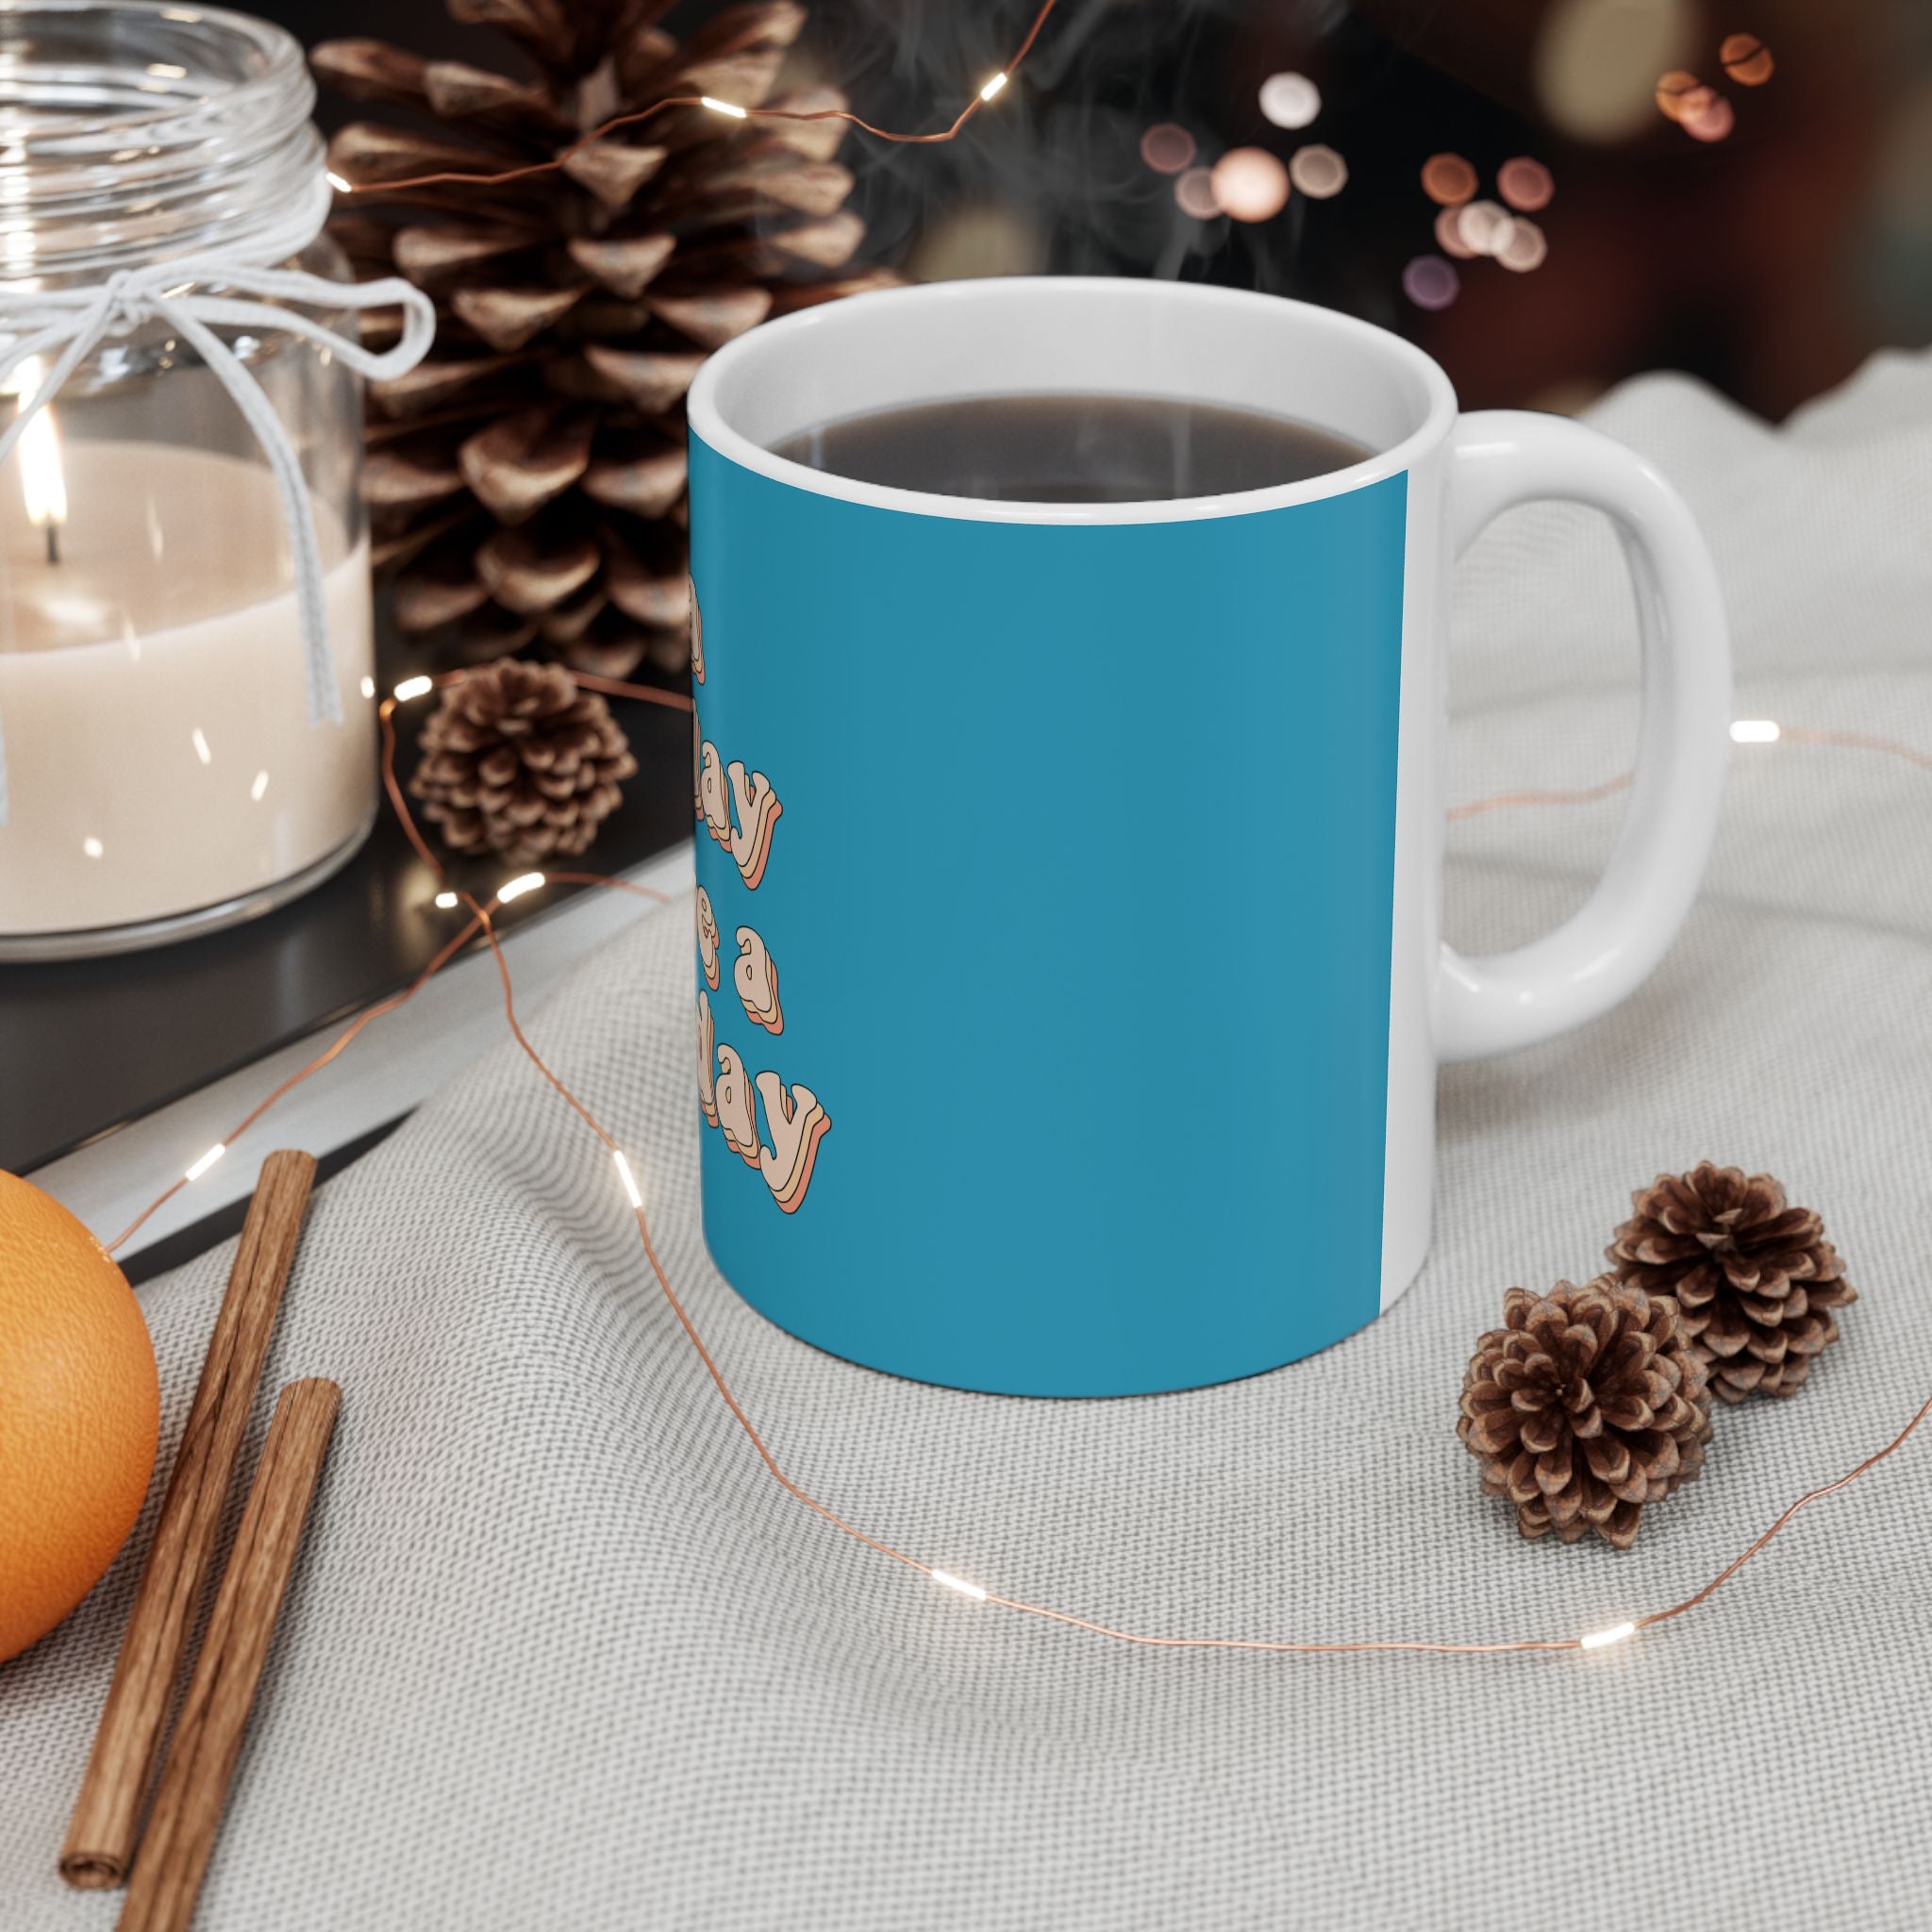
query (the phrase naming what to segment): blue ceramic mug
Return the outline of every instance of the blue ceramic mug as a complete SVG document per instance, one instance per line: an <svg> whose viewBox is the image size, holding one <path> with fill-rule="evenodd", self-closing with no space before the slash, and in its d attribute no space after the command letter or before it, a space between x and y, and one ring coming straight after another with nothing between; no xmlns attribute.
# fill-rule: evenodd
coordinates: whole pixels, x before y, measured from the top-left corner
<svg viewBox="0 0 1932 1932"><path fill-rule="evenodd" d="M860 295L754 329L708 361L690 393L696 758L699 1084L705 1237L723 1275L774 1323L843 1357L924 1380L984 1391L1078 1396L1181 1389L1238 1377L1303 1357L1370 1322L1417 1274L1428 1242L1437 1064L1538 1041L1609 1008L1656 965L1692 901L1715 825L1731 707L1724 617L1708 558L1680 499L1634 454L1570 421L1510 412L1459 416L1448 378L1417 348L1358 321L1272 297L1169 283L1047 278L973 281ZM1446 604L1452 558L1501 509L1548 496L1605 509L1625 538L1643 626L1644 717L1636 781L1622 837L1594 897L1559 931L1509 955L1465 959L1440 941ZM1315 479L1225 496L1109 505L1006 503L877 488L780 459L772 449L805 429L856 414L963 396L1032 392L1174 396L1296 418L1348 437L1374 454Z"/></svg>

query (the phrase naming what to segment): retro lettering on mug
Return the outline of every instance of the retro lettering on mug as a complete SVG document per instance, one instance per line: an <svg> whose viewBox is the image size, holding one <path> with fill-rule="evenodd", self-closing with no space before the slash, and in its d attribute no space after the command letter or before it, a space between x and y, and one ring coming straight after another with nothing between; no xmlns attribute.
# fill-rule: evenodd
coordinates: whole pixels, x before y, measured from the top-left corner
<svg viewBox="0 0 1932 1932"><path fill-rule="evenodd" d="M758 1166L759 1142L757 1128L755 1093L740 1055L727 1044L720 1044L716 1051L718 1073L713 1091L718 1122L727 1147L752 1167Z"/></svg>
<svg viewBox="0 0 1932 1932"><path fill-rule="evenodd" d="M784 807L769 777L735 759L725 766L712 741L699 741L696 804L711 839L730 853L748 890L756 890L763 876L770 856L774 832Z"/></svg>
<svg viewBox="0 0 1932 1932"><path fill-rule="evenodd" d="M708 994L701 989L698 995L698 1038L699 1091L702 1110L708 1124L715 1126L720 1124L715 1091L716 1071L715 1029Z"/></svg>
<svg viewBox="0 0 1932 1932"><path fill-rule="evenodd" d="M751 926L739 926L736 935L741 950L734 970L734 983L747 1017L774 1036L783 1031L784 1022L779 998L777 967L759 934Z"/></svg>
<svg viewBox="0 0 1932 1932"><path fill-rule="evenodd" d="M708 996L699 992L700 1097L707 1122L721 1128L726 1147L760 1173L777 1207L787 1214L795 1213L804 1203L814 1174L820 1144L833 1123L814 1091L801 1083L787 1084L776 1072L763 1070L748 1080L741 1057L728 1044L716 1044ZM764 1137L758 1132L761 1108Z"/></svg>
<svg viewBox="0 0 1932 1932"><path fill-rule="evenodd" d="M720 986L720 930L710 892L701 885L696 891L695 920L703 981L698 996L701 1107L708 1123L720 1128L727 1148L761 1174L775 1205L788 1216L799 1210L809 1189L821 1142L832 1123L812 1089L767 1070L749 1077L743 1059L730 1044L718 1042L708 991ZM724 762L714 745L699 737L696 770L696 808L714 841L729 851L746 890L756 890L764 876L782 804L766 775L737 760ZM734 929L740 952L732 968L733 986L747 1019L774 1037L784 1031L777 963L760 932L747 924ZM703 681L701 630L692 586L693 674ZM770 1145L760 1136L759 1106Z"/></svg>
<svg viewBox="0 0 1932 1932"><path fill-rule="evenodd" d="M705 979L709 988L716 991L720 985L720 932L708 893L702 886L696 891L696 924L700 961Z"/></svg>
<svg viewBox="0 0 1932 1932"><path fill-rule="evenodd" d="M770 854L773 834L784 808L765 774L754 771L747 776L744 764L734 760L727 768L736 820L729 841L729 849L747 888L755 891L762 879Z"/></svg>
<svg viewBox="0 0 1932 1932"><path fill-rule="evenodd" d="M698 792L700 810L710 837L718 844L729 851L732 841L730 804L724 767L715 745L706 740L700 744L699 758Z"/></svg>
<svg viewBox="0 0 1932 1932"><path fill-rule="evenodd" d="M764 1071L757 1076L756 1085L774 1147L759 1149L758 1165L776 1204L787 1214L797 1211L809 1186L820 1142L832 1124L813 1092L797 1083L788 1090L777 1074Z"/></svg>

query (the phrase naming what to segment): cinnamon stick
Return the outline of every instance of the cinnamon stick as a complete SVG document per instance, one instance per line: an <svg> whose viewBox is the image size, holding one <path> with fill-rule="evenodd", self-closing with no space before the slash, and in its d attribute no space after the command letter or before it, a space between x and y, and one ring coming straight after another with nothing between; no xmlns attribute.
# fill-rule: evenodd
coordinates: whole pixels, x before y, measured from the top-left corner
<svg viewBox="0 0 1932 1932"><path fill-rule="evenodd" d="M333 1381L308 1378L282 1389L185 1703L178 1718L119 1923L121 1932L184 1932L192 1918L251 1709L339 1409L341 1391Z"/></svg>
<svg viewBox="0 0 1932 1932"><path fill-rule="evenodd" d="M70 1886L107 1890L125 1883L138 1833L140 1813L188 1636L196 1609L305 1214L317 1163L307 1153L271 1153L263 1164L115 1667L112 1682L61 1853L59 1870Z"/></svg>

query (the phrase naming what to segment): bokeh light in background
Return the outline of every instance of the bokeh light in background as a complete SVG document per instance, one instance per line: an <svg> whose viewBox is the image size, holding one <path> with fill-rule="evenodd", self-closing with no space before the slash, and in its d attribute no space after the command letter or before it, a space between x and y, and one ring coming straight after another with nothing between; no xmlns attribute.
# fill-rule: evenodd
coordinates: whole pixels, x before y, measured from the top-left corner
<svg viewBox="0 0 1932 1932"><path fill-rule="evenodd" d="M1755 34L1735 33L1726 37L1720 46L1720 58L1728 76L1740 86L1758 86L1769 80L1775 70L1773 57L1768 47Z"/></svg>
<svg viewBox="0 0 1932 1932"><path fill-rule="evenodd" d="M1547 258L1548 244L1543 230L1535 221L1520 216L1511 219L1507 234L1493 252L1504 267L1518 273L1527 273L1540 267Z"/></svg>
<svg viewBox="0 0 1932 1932"><path fill-rule="evenodd" d="M1512 209L1525 213L1540 211L1548 206L1554 195L1554 183L1549 170L1541 163L1527 157L1518 157L1504 161L1497 171L1497 190L1502 200Z"/></svg>
<svg viewBox="0 0 1932 1932"><path fill-rule="evenodd" d="M1478 177L1472 164L1458 154L1441 153L1433 156L1423 165L1421 179L1424 192L1431 200L1444 207L1455 207L1468 201L1476 192Z"/></svg>
<svg viewBox="0 0 1932 1932"><path fill-rule="evenodd" d="M923 277L1019 264L1051 273L1141 275L1257 289L1336 308L1407 334L1442 361L1469 407L1576 405L1641 369L1685 368L1772 418L1846 375L1883 340L1917 345L1932 331L1932 0L1063 0L1014 81L955 143L893 151L848 136L835 160L857 177L851 206L868 225L864 254ZM939 126L1017 44L1035 0L814 0L783 85L834 85L881 125ZM375 0L310 0L317 32L395 32ZM475 58L461 32L438 44L442 0L409 0L423 25L408 37L429 58ZM1261 149L1288 171L1271 187L1230 153Z"/></svg>
<svg viewBox="0 0 1932 1932"><path fill-rule="evenodd" d="M1405 268L1402 278L1405 293L1417 307L1433 311L1444 309L1457 299L1461 282L1452 262L1433 255L1424 255L1411 259Z"/></svg>
<svg viewBox="0 0 1932 1932"><path fill-rule="evenodd" d="M1174 190L1174 200L1184 212L1200 219L1210 219L1221 212L1210 169L1196 167L1188 169L1175 179Z"/></svg>
<svg viewBox="0 0 1932 1932"><path fill-rule="evenodd" d="M1252 224L1265 222L1280 212L1288 200L1291 186L1287 166L1270 151L1259 147L1246 146L1231 149L1215 163L1210 173L1211 192L1218 208L1236 221Z"/></svg>
<svg viewBox="0 0 1932 1932"><path fill-rule="evenodd" d="M1342 157L1326 144L1312 143L1297 149L1289 161L1289 175L1295 191L1312 199L1329 199L1340 193L1348 181L1348 170Z"/></svg>
<svg viewBox="0 0 1932 1932"><path fill-rule="evenodd" d="M1263 82L1259 91L1258 102L1263 117L1275 126L1292 130L1307 127L1317 118L1321 109L1321 95L1314 83L1299 73L1283 72L1273 75Z"/></svg>
<svg viewBox="0 0 1932 1932"><path fill-rule="evenodd" d="M1187 129L1173 123L1161 123L1148 128L1141 138L1140 152L1142 159L1149 168L1165 175L1177 175L1190 166L1197 154L1197 144L1193 136Z"/></svg>
<svg viewBox="0 0 1932 1932"><path fill-rule="evenodd" d="M1700 101L1694 108L1687 108L1680 116L1680 124L1688 134L1700 142L1714 142L1726 139L1735 125L1735 112L1727 98L1712 91L1705 90L1707 99Z"/></svg>
<svg viewBox="0 0 1932 1932"><path fill-rule="evenodd" d="M1460 207L1441 208L1435 219L1434 229L1437 244L1444 254L1458 259L1471 259L1476 252L1465 244L1460 236Z"/></svg>
<svg viewBox="0 0 1932 1932"><path fill-rule="evenodd" d="M1676 68L1660 75L1654 91L1654 100L1657 110L1673 121L1679 120L1687 105L1695 106L1698 99L1708 96L1709 90L1704 87L1695 74Z"/></svg>
<svg viewBox="0 0 1932 1932"><path fill-rule="evenodd" d="M1457 226L1460 240L1473 256L1496 256L1507 245L1514 225L1513 219L1498 202L1485 198L1468 203L1458 210Z"/></svg>

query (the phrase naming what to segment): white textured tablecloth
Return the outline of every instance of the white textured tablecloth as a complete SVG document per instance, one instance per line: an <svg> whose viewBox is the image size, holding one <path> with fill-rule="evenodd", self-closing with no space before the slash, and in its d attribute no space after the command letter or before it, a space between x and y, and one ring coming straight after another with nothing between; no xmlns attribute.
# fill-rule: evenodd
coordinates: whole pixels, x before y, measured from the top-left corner
<svg viewBox="0 0 1932 1932"><path fill-rule="evenodd" d="M507 1046L318 1196L270 1375L333 1374L347 1391L335 1453L264 1685L197 1924L214 1928L1001 1928L1924 1926L1932 1915L1932 1437L1811 1513L1703 1612L1595 1657L1304 1658L1145 1653L968 1605L837 1536L772 1485L724 1412L648 1277L608 1158ZM1684 1596L1803 1490L1892 1433L1931 1387L1932 775L1869 754L1780 746L1739 750L1710 882L1683 940L1650 986L1610 1019L1548 1048L1444 1076L1438 1241L1424 1276L1388 1318L1316 1359L1221 1391L1117 1403L1027 1403L912 1387L825 1358L741 1307L708 1265L696 1229L689 907L678 904L590 959L532 1032L631 1149L672 1273L780 1458L855 1522L991 1586L1142 1627L1319 1636L1575 1633ZM1776 1172L1824 1215L1863 1296L1802 1396L1723 1414L1705 1478L1655 1513L1632 1554L1521 1543L1452 1432L1463 1360L1508 1284L1590 1274L1634 1183L1707 1155ZM1660 462L1703 519L1732 601L1742 713L1932 741L1932 360L1889 358L1776 433L1674 378L1628 385L1595 420ZM1455 794L1595 782L1625 762L1634 724L1632 625L1607 528L1548 508L1500 524L1459 575ZM109 1579L60 1631L0 1672L0 1927L27 1932L110 1925L118 1901L62 1890L54 1862L148 1533L145 1521ZM1491 946L1547 926L1584 892L1616 823L1614 803L1471 821L1453 837L1451 937ZM225 1249L145 1291L163 1376L165 1470L228 1264Z"/></svg>

